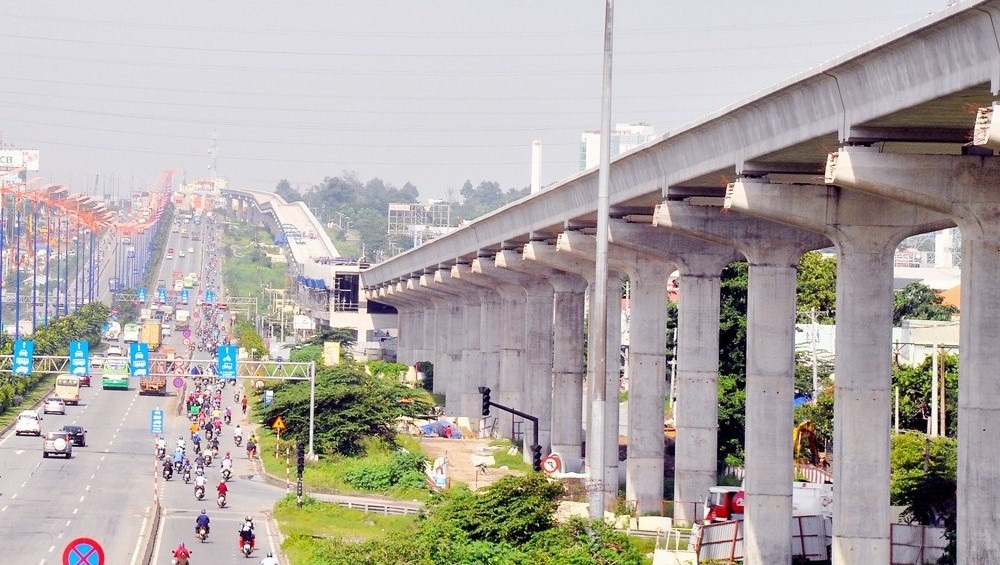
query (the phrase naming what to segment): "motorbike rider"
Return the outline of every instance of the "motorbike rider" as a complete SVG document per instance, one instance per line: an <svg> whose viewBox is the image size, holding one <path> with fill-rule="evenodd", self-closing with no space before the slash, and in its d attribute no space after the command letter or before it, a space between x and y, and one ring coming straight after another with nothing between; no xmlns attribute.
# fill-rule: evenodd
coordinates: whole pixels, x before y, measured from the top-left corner
<svg viewBox="0 0 1000 565"><path fill-rule="evenodd" d="M255 544L254 524L251 516L247 515L244 520L243 524L241 526L239 531L241 546L242 547L243 543L249 542L252 550Z"/></svg>
<svg viewBox="0 0 1000 565"><path fill-rule="evenodd" d="M243 414L246 414L247 406L248 402L247 401L247 396L246 398L245 394L241 400L241 405Z"/></svg>
<svg viewBox="0 0 1000 565"><path fill-rule="evenodd" d="M166 441L163 437L158 437L156 441L156 447L158 456L162 453L165 457L166 449Z"/></svg>
<svg viewBox="0 0 1000 565"><path fill-rule="evenodd" d="M196 474L195 483L195 495L199 487L204 491L207 484L207 479L205 476L204 471L199 470Z"/></svg>
<svg viewBox="0 0 1000 565"><path fill-rule="evenodd" d="M163 466L163 475L165 479L171 478L173 473L173 466L170 460L164 461Z"/></svg>
<svg viewBox="0 0 1000 565"><path fill-rule="evenodd" d="M178 437L178 439L176 443L177 448L181 451L183 452L186 448L186 442L183 437Z"/></svg>
<svg viewBox="0 0 1000 565"><path fill-rule="evenodd" d="M193 421L189 427L189 432L192 437L199 431L199 427L197 423Z"/></svg>
<svg viewBox="0 0 1000 565"><path fill-rule="evenodd" d="M211 443L211 449L216 453L218 453L219 449L219 442L218 435L217 435L212 438Z"/></svg>
<svg viewBox="0 0 1000 565"><path fill-rule="evenodd" d="M252 459L256 456L257 448L256 443L251 439L247 444L247 452L248 458Z"/></svg>
<svg viewBox="0 0 1000 565"><path fill-rule="evenodd" d="M228 493L228 486L224 480L220 480L220 481L217 487L217 492L218 496L227 497Z"/></svg>
<svg viewBox="0 0 1000 565"><path fill-rule="evenodd" d="M181 541L178 546L173 552L173 557L176 561L176 565L189 565L189 560L191 556L191 552L187 549L183 541Z"/></svg>
<svg viewBox="0 0 1000 565"><path fill-rule="evenodd" d="M201 451L201 443L202 439L200 433L196 432L192 435L192 440L195 452L197 453Z"/></svg>
<svg viewBox="0 0 1000 565"><path fill-rule="evenodd" d="M278 560L274 557L272 552L268 552L266 556L260 563L260 565L279 565Z"/></svg>
<svg viewBox="0 0 1000 565"><path fill-rule="evenodd" d="M176 449L171 460L176 468L180 469L182 465L184 457L184 452L180 449Z"/></svg>
<svg viewBox="0 0 1000 565"><path fill-rule="evenodd" d="M195 529L196 535L200 528L204 527L206 531L206 537L210 532L210 519L205 509L202 509L200 515L196 519L196 524Z"/></svg>
<svg viewBox="0 0 1000 565"><path fill-rule="evenodd" d="M238 442L242 441L243 430L239 424L237 424L233 431L233 435L234 439Z"/></svg>
<svg viewBox="0 0 1000 565"><path fill-rule="evenodd" d="M231 421L232 415L230 407L226 407L224 414L224 419L226 423L232 422Z"/></svg>

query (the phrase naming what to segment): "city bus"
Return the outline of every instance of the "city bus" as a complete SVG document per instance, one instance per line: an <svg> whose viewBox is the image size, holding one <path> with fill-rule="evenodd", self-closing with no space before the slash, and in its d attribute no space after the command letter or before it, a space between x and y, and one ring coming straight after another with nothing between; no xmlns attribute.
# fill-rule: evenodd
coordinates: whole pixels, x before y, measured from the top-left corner
<svg viewBox="0 0 1000 565"><path fill-rule="evenodd" d="M123 357L107 357L103 366L102 385L103 389L128 390L129 380L129 367L127 358Z"/></svg>
<svg viewBox="0 0 1000 565"><path fill-rule="evenodd" d="M80 393L80 377L70 374L61 374L56 378L55 391L55 395L62 399L66 404L75 405L79 405Z"/></svg>

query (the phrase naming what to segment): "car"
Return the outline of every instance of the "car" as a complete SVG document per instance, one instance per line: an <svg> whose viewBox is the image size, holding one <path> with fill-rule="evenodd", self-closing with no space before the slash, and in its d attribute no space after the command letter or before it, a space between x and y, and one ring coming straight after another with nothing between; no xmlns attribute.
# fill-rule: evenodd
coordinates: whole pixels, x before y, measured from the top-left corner
<svg viewBox="0 0 1000 565"><path fill-rule="evenodd" d="M187 251L189 254L193 254L194 252L194 251L193 247L189 247Z"/></svg>
<svg viewBox="0 0 1000 565"><path fill-rule="evenodd" d="M78 375L80 380L80 385L81 387L85 386L87 387L91 387L91 377L88 373L84 375Z"/></svg>
<svg viewBox="0 0 1000 565"><path fill-rule="evenodd" d="M44 403L43 413L45 414L56 413L65 415L66 411L66 406L64 401L58 397L49 397Z"/></svg>
<svg viewBox="0 0 1000 565"><path fill-rule="evenodd" d="M161 335L164 337L170 337L172 334L172 329L170 325L168 324L163 324L161 327Z"/></svg>
<svg viewBox="0 0 1000 565"><path fill-rule="evenodd" d="M178 253L178 257L180 258L184 258L186 256L184 250L180 250Z"/></svg>
<svg viewBox="0 0 1000 565"><path fill-rule="evenodd" d="M109 356L123 356L122 348L117 345L112 345L108 347L107 354Z"/></svg>
<svg viewBox="0 0 1000 565"><path fill-rule="evenodd" d="M24 410L19 414L15 424L15 435L20 435L25 434L41 436L40 425L41 416L34 410Z"/></svg>
<svg viewBox="0 0 1000 565"><path fill-rule="evenodd" d="M87 431L82 426L76 425L64 425L60 431L66 432L69 436L73 445L81 447L86 447L86 435Z"/></svg>
<svg viewBox="0 0 1000 565"><path fill-rule="evenodd" d="M43 458L47 458L51 455L63 455L68 459L72 457L72 440L69 434L64 431L51 431L46 434L43 440Z"/></svg>
<svg viewBox="0 0 1000 565"><path fill-rule="evenodd" d="M92 354L90 360L90 364L92 369L99 369L103 368L104 363L105 359L105 356L101 354Z"/></svg>

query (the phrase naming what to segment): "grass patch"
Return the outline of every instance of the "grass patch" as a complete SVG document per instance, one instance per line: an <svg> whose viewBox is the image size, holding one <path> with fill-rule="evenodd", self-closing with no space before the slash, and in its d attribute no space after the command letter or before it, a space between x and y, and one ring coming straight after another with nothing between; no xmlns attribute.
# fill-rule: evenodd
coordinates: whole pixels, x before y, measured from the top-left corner
<svg viewBox="0 0 1000 565"><path fill-rule="evenodd" d="M277 502L274 508L274 518L279 522L282 532L289 537L299 535L312 537L335 538L353 542L361 542L385 536L389 533L405 531L417 519L416 515L400 516L390 516L365 512L358 510L344 508L337 504L319 501L308 496L303 496L303 507L297 507L295 495L290 495ZM289 554L290 562L297 563L296 556Z"/></svg>
<svg viewBox="0 0 1000 565"><path fill-rule="evenodd" d="M357 489L344 480L345 474L369 466L387 464L392 458L392 450L381 442L371 442L366 446L367 452L365 456L352 458L339 456L323 457L316 461L307 461L303 475L304 490L315 492L333 494L350 494L382 496L402 500L425 501L430 498L430 493L427 489L395 488L376 492ZM280 478L288 475L293 481L296 477L296 454L294 442L283 439L276 458L275 453L277 439L274 433L268 429L260 428L258 434L260 441L261 459L267 472ZM410 452L423 453L418 441L408 436L399 436L397 440L403 448Z"/></svg>
<svg viewBox="0 0 1000 565"><path fill-rule="evenodd" d="M530 464L525 463L520 452L511 455L507 452L511 446L520 448L519 444L515 444L511 440L504 438L500 438L490 442L490 446L503 447L493 455L496 462L495 467L505 466L510 469L527 473L532 472L532 468Z"/></svg>

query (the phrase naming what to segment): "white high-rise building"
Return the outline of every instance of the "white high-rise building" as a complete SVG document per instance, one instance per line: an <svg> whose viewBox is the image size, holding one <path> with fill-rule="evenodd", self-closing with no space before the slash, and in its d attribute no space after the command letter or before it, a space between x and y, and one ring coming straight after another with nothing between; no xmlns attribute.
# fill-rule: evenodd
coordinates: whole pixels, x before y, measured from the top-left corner
<svg viewBox="0 0 1000 565"><path fill-rule="evenodd" d="M620 154L653 140L656 136L654 128L648 124L641 123L637 124L617 124L610 137L610 152L612 158ZM580 170L585 170L600 165L600 155L601 135L600 130L589 130L582 133L580 149Z"/></svg>

